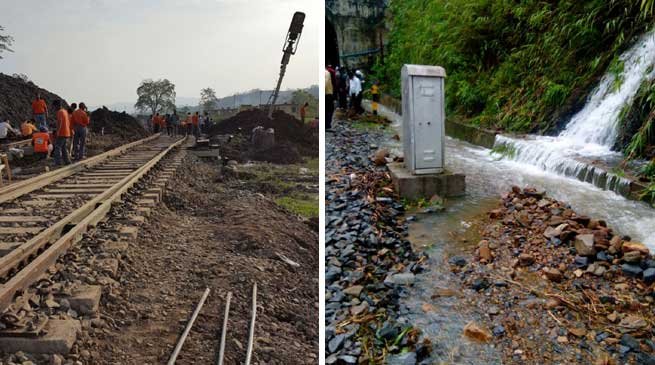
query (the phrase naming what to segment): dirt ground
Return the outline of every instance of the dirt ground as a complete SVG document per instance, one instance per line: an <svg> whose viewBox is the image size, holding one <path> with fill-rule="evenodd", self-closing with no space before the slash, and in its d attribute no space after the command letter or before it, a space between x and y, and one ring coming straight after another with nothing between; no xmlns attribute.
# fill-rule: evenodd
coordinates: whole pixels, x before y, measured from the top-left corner
<svg viewBox="0 0 655 365"><path fill-rule="evenodd" d="M230 290L233 294L228 329L225 364L235 364L244 361L250 315L252 284L258 284L258 307L253 364L315 364L318 360L318 235L308 225L261 194L252 191L232 189L217 183L217 167L188 159L167 191L163 202L141 230L138 238L122 257L119 270L120 289L103 297L100 316L111 320L112 325L100 330L88 330L78 345L78 353L89 351L92 364L160 364L166 361L206 286L211 292L178 358L177 364L213 363L217 351L224 306L224 297ZM283 255L301 265L297 269L282 261L278 255Z"/></svg>

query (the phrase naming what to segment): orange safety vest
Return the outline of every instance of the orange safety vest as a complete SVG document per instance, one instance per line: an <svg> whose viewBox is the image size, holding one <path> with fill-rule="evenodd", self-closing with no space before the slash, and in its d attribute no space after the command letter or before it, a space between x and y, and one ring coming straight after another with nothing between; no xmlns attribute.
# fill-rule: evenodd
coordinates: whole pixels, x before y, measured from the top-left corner
<svg viewBox="0 0 655 365"><path fill-rule="evenodd" d="M67 110L61 108L57 113L57 137L71 137L71 132L69 115Z"/></svg>
<svg viewBox="0 0 655 365"><path fill-rule="evenodd" d="M49 138L49 134L45 132L36 132L38 133L34 133L32 138L34 146L34 152L39 153L48 152Z"/></svg>
<svg viewBox="0 0 655 365"><path fill-rule="evenodd" d="M192 122L194 126L198 126L199 120L199 116L195 114L192 117Z"/></svg>

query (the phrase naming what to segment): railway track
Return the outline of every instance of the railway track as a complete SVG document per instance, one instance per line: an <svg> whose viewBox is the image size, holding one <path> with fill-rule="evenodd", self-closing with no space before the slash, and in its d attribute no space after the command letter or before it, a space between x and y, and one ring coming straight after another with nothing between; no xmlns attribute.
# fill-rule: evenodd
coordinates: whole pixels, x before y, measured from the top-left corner
<svg viewBox="0 0 655 365"><path fill-rule="evenodd" d="M13 301L16 295L40 279L45 271L72 245L80 240L89 227L95 226L109 211L113 202L120 200L122 195L150 171L164 158L184 143L185 139L176 140L158 135L150 137L128 144L78 163L0 189L0 313L4 312Z"/></svg>

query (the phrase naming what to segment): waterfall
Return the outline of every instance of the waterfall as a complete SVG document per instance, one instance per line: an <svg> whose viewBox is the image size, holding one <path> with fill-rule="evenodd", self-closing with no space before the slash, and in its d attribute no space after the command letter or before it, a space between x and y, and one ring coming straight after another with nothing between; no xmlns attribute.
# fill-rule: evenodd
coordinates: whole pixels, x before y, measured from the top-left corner
<svg viewBox="0 0 655 365"><path fill-rule="evenodd" d="M557 137L537 136L528 136L524 138L517 138L501 135L496 136L495 145L503 150L512 152L503 154L503 158L536 166L548 172L577 178L586 181L604 189L621 193L627 188L628 180L616 174L608 172L603 167L604 162L620 159L620 153L611 150L617 138L619 115L624 107L631 104L642 82L655 77L655 31L644 35L630 48L618 58L623 64L623 70L618 76L609 72L604 75L583 108L571 118L565 129Z"/></svg>

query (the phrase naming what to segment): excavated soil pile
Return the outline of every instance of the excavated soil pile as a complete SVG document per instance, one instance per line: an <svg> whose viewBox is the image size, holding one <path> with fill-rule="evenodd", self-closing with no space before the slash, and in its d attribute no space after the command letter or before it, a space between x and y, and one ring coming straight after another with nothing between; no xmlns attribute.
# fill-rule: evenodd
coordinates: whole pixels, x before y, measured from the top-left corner
<svg viewBox="0 0 655 365"><path fill-rule="evenodd" d="M261 110L247 110L240 113L233 117L220 122L209 130L209 134L213 136L221 134L241 134L249 137L253 129L258 126L274 129L277 146L271 150L284 149L288 150L288 146L285 142L292 144L302 156L318 156L318 139L311 136L311 132L308 125L303 124L301 121L282 111L277 111L273 113L273 120L269 119L266 112ZM284 151L278 151L279 154L284 153Z"/></svg>
<svg viewBox="0 0 655 365"><path fill-rule="evenodd" d="M24 120L32 118L32 113L31 104L39 92L50 109L54 99L64 100L61 97L37 86L32 82L0 73L0 117L2 120L9 119L11 123L17 126ZM54 122L54 113L50 113L49 117ZM69 105L64 101L66 107Z"/></svg>
<svg viewBox="0 0 655 365"><path fill-rule="evenodd" d="M254 152L251 157L255 160L268 162L278 164L292 164L301 162L302 158L297 148L293 145L289 143L280 143L271 148Z"/></svg>
<svg viewBox="0 0 655 365"><path fill-rule="evenodd" d="M143 138L147 136L147 132L137 119L124 112L117 112L109 110L105 107L96 110L91 113L91 123L90 125L91 131L97 134L111 134L123 140L122 142L127 142Z"/></svg>

